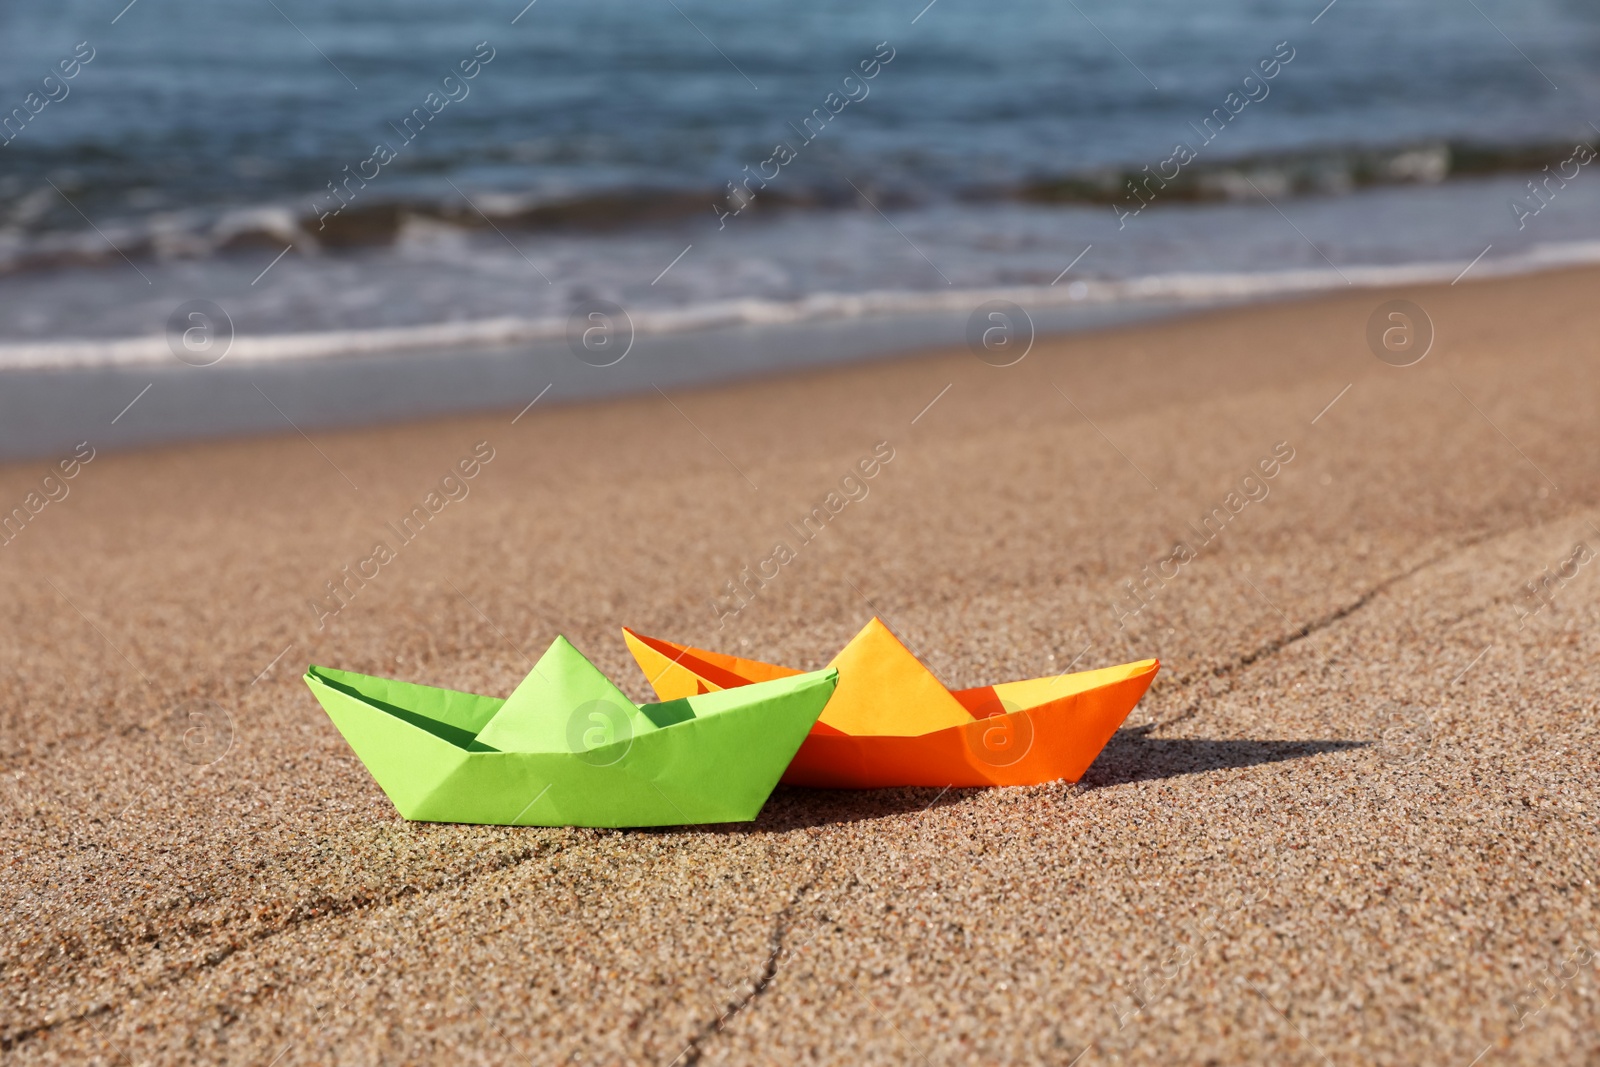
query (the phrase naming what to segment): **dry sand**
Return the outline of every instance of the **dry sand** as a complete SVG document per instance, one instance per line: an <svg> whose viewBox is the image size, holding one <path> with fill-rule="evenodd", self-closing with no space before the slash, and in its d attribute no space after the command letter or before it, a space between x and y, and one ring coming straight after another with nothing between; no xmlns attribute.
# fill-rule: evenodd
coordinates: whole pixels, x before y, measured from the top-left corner
<svg viewBox="0 0 1600 1067"><path fill-rule="evenodd" d="M1388 294L1358 292L1038 345L1018 366L997 370L962 352L709 391L514 413L544 382L494 416L96 457L14 543L0 549L2 681L0 1040L12 1062L1211 1063L1495 1065L1600 1062L1596 905L1600 565L1584 565L1522 621L1523 587L1600 538L1600 414L1593 271L1411 291L1437 324L1432 354L1409 369L1380 364L1363 340L1369 314ZM507 693L559 630L642 698L618 625L803 666L820 665L876 611L955 686L1161 656L1156 686L1080 784L989 791L777 792L754 825L650 832L419 825L401 822L298 679L308 661L483 692ZM720 630L708 600L884 439L896 457L818 539ZM309 602L482 440L496 453L460 500L320 629ZM1122 629L1109 605L1281 441L1294 460ZM0 504L20 502L45 465L0 470ZM213 735L180 737L191 700L217 702Z"/></svg>

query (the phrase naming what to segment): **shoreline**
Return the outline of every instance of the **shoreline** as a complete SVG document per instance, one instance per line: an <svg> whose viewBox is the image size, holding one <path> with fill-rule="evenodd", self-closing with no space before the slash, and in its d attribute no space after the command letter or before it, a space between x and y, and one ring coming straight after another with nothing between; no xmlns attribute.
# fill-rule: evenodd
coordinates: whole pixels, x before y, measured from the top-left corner
<svg viewBox="0 0 1600 1067"><path fill-rule="evenodd" d="M775 326L733 325L699 332L636 336L623 360L605 367L580 360L566 338L535 341L514 348L382 353L332 359L238 362L226 358L208 367L182 366L168 353L166 365L0 370L0 462L40 458L89 438L117 451L197 440L227 440L303 430L331 430L404 423L531 404L571 406L652 395L658 389L709 388L910 358L964 344L969 311L853 319L827 319ZM1112 306L1034 315L1034 327L1070 333L1091 332L1185 313L1182 308Z"/></svg>
<svg viewBox="0 0 1600 1067"><path fill-rule="evenodd" d="M638 339L670 344L673 337L689 340L728 330L834 329L845 334L854 326L866 333L967 312L982 303L999 299L1016 303L1050 324L1043 332L1079 332L1178 314L1338 292L1344 287L1375 289L1455 283L1471 272L1478 281L1600 266L1600 241L1581 240L1538 245L1523 253L1464 261L1427 261L1226 272L1185 271L1120 278L1078 277L1058 288L1067 271L1050 284L998 286L943 290L884 290L855 293L821 292L792 300L738 298L710 301L688 307L640 307L625 311L616 329ZM203 354L178 356L179 341L162 335L39 342L0 339L0 376L22 371L66 372L111 368L159 369L180 362L202 368L222 362L266 366L282 363L314 366L321 361L393 358L422 353L445 359L525 345L570 343L574 314L537 318L506 316L473 320L297 333L236 335L230 321L215 331L225 342L222 356L215 355L209 335Z"/></svg>
<svg viewBox="0 0 1600 1067"><path fill-rule="evenodd" d="M972 344L968 294L932 294L940 304L956 298L961 310L819 318L773 324L726 324L695 332L637 333L629 337L625 358L604 367L584 362L569 338L533 340L519 346L368 353L337 358L241 359L231 352L211 366L183 366L167 352L162 364L0 369L0 463L46 458L86 440L112 451L296 432L397 424L495 410L517 403L561 406L640 396L664 389L709 388L886 361L896 362ZM983 290L1025 298L1043 292L1064 303L1019 305L1034 345L1049 345L1175 319L1183 321L1307 300L1332 299L1349 290L1333 272L1272 272L1287 288L1224 297L1225 284L1206 300L1075 301L1068 294L1036 289ZM1410 288L1565 275L1592 269L1587 263L1550 265L1550 256L1537 256L1504 263L1476 264L1476 278L1452 263L1381 269ZM1574 255L1600 252L1586 244L1575 246ZM1374 283L1353 288L1376 293L1385 287ZM1183 290L1182 276L1175 276L1173 291Z"/></svg>

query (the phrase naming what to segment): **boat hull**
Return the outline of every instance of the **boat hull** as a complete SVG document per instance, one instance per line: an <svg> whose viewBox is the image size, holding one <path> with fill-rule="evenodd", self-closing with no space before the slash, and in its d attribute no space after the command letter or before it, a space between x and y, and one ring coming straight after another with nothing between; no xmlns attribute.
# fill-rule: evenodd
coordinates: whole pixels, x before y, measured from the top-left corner
<svg viewBox="0 0 1600 1067"><path fill-rule="evenodd" d="M532 826L639 827L753 821L832 694L836 676L828 670L765 684L687 698L677 713L691 713L670 725L579 752L472 752L469 739L500 707L497 699L312 668L305 680L340 732L403 817L415 821Z"/></svg>
<svg viewBox="0 0 1600 1067"><path fill-rule="evenodd" d="M916 736L854 736L813 730L782 777L783 784L822 788L867 789L903 786L954 787L1035 785L1060 780L1075 782L1082 777L1151 685L1159 664L1149 661L1101 671L1110 676L1103 683L1032 707L978 718L970 723Z"/></svg>
<svg viewBox="0 0 1600 1067"><path fill-rule="evenodd" d="M784 784L822 788L863 789L908 786L1003 786L1079 780L1145 694L1159 670L1159 661L1152 659L1101 669L959 691L950 694L974 717L968 722L918 734L849 734L820 722L814 726L781 780ZM780 677L790 669L640 635L624 629L629 648L661 697L747 685L751 676Z"/></svg>

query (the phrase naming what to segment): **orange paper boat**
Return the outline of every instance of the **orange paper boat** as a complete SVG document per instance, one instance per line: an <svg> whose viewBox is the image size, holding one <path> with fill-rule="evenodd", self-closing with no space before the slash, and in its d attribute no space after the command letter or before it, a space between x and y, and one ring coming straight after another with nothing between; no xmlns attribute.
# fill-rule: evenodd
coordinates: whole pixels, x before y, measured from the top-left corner
<svg viewBox="0 0 1600 1067"><path fill-rule="evenodd" d="M786 784L833 788L1029 785L1062 779L1078 781L1152 683L1160 664L1152 659L1102 669L954 691L948 690L876 617L828 664L839 671L836 690L781 780ZM624 627L626 643L662 701L799 674L797 670L642 636Z"/></svg>

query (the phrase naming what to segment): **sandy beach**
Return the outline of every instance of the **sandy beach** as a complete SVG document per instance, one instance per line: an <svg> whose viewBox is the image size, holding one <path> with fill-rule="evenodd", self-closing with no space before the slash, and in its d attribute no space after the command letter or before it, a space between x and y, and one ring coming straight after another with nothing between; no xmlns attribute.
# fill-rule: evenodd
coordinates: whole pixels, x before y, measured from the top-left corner
<svg viewBox="0 0 1600 1067"><path fill-rule="evenodd" d="M408 425L212 442L132 453L95 450L0 469L0 511L48 498L0 550L6 678L0 686L1 1049L15 1063L1200 1063L1501 1065L1600 1062L1597 906L1600 648L1600 393L1596 389L1596 270L1272 304L1039 343L1019 364L998 369L962 350L734 385L567 406L532 375L501 412ZM755 824L640 832L408 824L399 818L299 679L308 662L503 696L559 632L640 700L648 695L619 627L805 668L819 667L874 614L886 620L952 688L1160 657L1157 682L1081 783L1028 788L837 793L779 788ZM772 580L728 591L876 448L893 457ZM1373 310L1399 297L1424 307L1437 333L1426 359L1404 368L1379 361L1366 342ZM414 539L393 532L433 492L443 500ZM382 542L391 550L373 577L346 583Z"/></svg>

